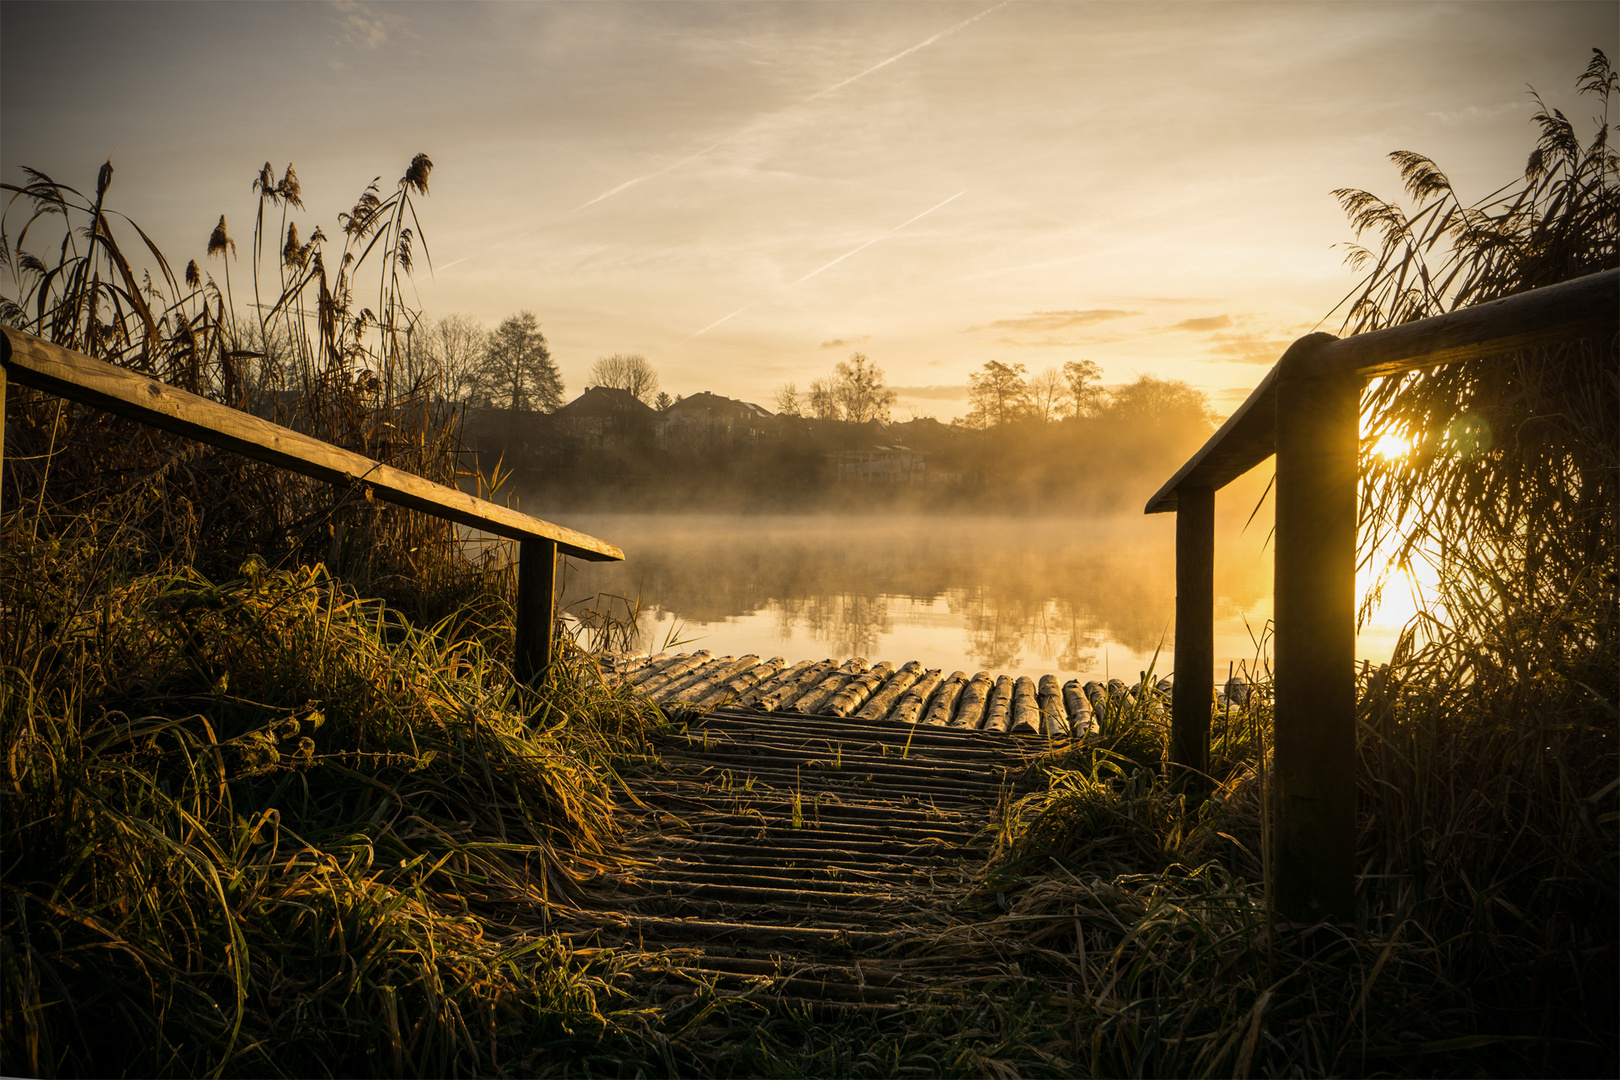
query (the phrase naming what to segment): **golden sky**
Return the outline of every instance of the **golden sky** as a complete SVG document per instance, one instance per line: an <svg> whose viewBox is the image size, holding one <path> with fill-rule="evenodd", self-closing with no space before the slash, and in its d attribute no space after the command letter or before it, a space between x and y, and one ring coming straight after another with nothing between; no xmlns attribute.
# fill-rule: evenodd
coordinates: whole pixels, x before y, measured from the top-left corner
<svg viewBox="0 0 1620 1080"><path fill-rule="evenodd" d="M960 415L968 373L992 359L1039 369L1088 358L1115 384L1145 372L1191 381L1229 410L1293 338L1313 328L1355 283L1335 245L1351 238L1332 188L1399 193L1387 152L1407 148L1431 155L1470 199L1514 179L1534 142L1530 85L1591 132L1573 85L1595 46L1619 54L1616 3L609 3L344 3L0 4L0 177L16 184L25 164L86 190L109 153L117 170L113 204L147 228L177 265L196 257L221 212L245 251L255 203L249 184L264 161L297 167L308 211L295 215L302 233L333 220L377 174L389 188L418 150L433 157L432 195L419 204L435 270L418 269L417 290L429 315L463 311L491 324L523 307L537 313L572 397L596 356L633 351L651 359L671 394L711 390L764 403L788 379L803 387L857 349L881 366L902 395L895 417Z"/></svg>

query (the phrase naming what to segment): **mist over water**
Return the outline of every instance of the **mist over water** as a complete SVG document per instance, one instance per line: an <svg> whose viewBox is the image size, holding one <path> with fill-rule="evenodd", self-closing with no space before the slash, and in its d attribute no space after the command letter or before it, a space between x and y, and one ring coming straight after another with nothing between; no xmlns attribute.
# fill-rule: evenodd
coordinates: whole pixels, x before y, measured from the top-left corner
<svg viewBox="0 0 1620 1080"><path fill-rule="evenodd" d="M639 646L656 651L674 639L685 649L803 659L919 660L928 667L1133 680L1150 665L1160 675L1173 669L1174 522L1173 515L1046 518L952 514L782 515L589 513L567 515L567 525L617 543L627 554L624 564L569 562L561 578L561 601L572 613L592 608L622 613L639 603ZM1216 579L1216 667L1224 679L1228 661L1254 661L1256 637L1271 618L1271 564L1263 521L1244 528L1240 517L1218 523Z"/></svg>

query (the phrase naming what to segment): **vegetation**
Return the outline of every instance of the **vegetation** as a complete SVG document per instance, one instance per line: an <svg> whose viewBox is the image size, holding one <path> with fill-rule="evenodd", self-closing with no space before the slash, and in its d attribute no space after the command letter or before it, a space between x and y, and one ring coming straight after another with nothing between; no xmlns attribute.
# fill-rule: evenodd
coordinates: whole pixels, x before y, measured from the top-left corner
<svg viewBox="0 0 1620 1080"><path fill-rule="evenodd" d="M659 397L659 379L650 362L639 354L616 354L600 358L592 365L589 376L592 385L624 390L650 407Z"/></svg>
<svg viewBox="0 0 1620 1080"><path fill-rule="evenodd" d="M553 411L563 403L563 384L534 313L523 311L503 321L489 337L480 367L481 386L490 398L513 414Z"/></svg>
<svg viewBox="0 0 1620 1080"><path fill-rule="evenodd" d="M1161 779L1166 720L1150 674L1111 695L1098 737L1057 749L1037 765L1045 790L1007 808L990 831L998 852L956 928L916 950L1005 963L1009 990L893 1014L822 1017L702 991L676 1010L621 997L610 957L590 958L549 929L548 915L605 857L615 834L614 785L664 719L640 700L604 687L585 651L572 647L538 687L509 674L511 578L500 559L470 560L450 528L21 390L9 394L0 526L0 769L0 1048L7 1073L339 1075L500 1073L961 1075L1610 1074L1616 1070L1620 917L1614 670L1617 636L1615 343L1611 339L1395 380L1370 390L1373 441L1397 432L1418 446L1411 459L1367 462L1369 543L1395 537L1404 557L1443 559L1439 599L1407 633L1388 668L1361 673L1358 725L1360 904L1356 925L1299 933L1269 926L1265 901L1269 711L1266 683L1216 716L1210 800L1196 804ZM0 221L8 323L236 405L285 387L289 420L445 482L458 479L459 431L410 367L417 316L398 301L420 234L411 199L426 194L429 162L419 154L388 198L374 184L340 221L344 252L329 273L320 229L296 243L297 177L261 172L252 280L280 292L245 325L194 263L179 277L149 244L155 277L138 277L106 204L110 165L89 197L36 173L12 191L27 220L15 235ZM1352 219L1382 237L1350 312L1351 327L1384 325L1614 265L1618 174L1605 129L1583 146L1558 110L1541 109L1541 138L1522 185L1465 205L1426 158L1396 155L1417 210L1345 192ZM1145 384L1104 404L1074 392L1086 421L1135 431L1156 408L1196 409L1173 388ZM1616 80L1598 53L1581 84L1608 105ZM235 249L222 217L207 245L229 270ZM1000 439L1037 426L1007 421L982 433Z"/></svg>

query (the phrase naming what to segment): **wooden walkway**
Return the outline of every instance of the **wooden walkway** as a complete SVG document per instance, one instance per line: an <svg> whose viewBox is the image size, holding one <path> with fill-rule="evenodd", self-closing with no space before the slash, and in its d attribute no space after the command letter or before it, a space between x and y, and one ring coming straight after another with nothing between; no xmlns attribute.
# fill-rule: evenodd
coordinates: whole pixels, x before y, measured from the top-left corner
<svg viewBox="0 0 1620 1080"><path fill-rule="evenodd" d="M702 712L726 705L766 714L800 714L998 734L1083 737L1097 732L1097 721L1112 699L1134 703L1138 689L1119 680L1058 683L1057 678L954 672L947 676L914 660L897 667L886 660L871 665L866 659L807 661L788 666L781 656L763 661L756 655L714 658L707 650L684 654L662 654L652 657L617 657L608 662L612 676L628 681L663 706ZM1156 700L1169 698L1170 680L1162 680L1150 691Z"/></svg>
<svg viewBox="0 0 1620 1080"><path fill-rule="evenodd" d="M816 1013L853 1010L883 1012L966 1003L995 985L1024 981L1016 965L986 950L963 950L953 936L970 926L975 883L1010 801L1032 788L1032 755L1046 746L992 732L912 725L855 717L723 709L694 715L662 744L656 764L627 776L627 835L619 869L596 880L553 926L633 1001L673 1008L705 998L743 999L770 1008L786 1005Z"/></svg>

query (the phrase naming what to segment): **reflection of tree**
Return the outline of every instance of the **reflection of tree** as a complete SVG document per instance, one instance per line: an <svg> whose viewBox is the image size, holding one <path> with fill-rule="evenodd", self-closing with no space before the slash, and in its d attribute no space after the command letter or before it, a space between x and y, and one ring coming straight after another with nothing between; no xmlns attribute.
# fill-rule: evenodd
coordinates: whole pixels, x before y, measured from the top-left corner
<svg viewBox="0 0 1620 1080"><path fill-rule="evenodd" d="M769 609L784 637L800 626L829 647L829 656L872 655L880 636L894 631L891 599L906 598L925 605L940 600L965 624L964 652L986 668L1006 669L1025 648L1074 672L1095 670L1096 649L1110 639L1135 652L1150 654L1167 642L1174 605L1173 519L1027 520L949 517L744 517L713 515L600 515L572 519L567 524L618 543L627 553L626 564L575 564L567 576L565 601L607 592L635 598L688 623L716 622ZM1263 529L1238 539L1235 529L1224 529L1216 544L1227 552L1217 564L1217 590L1224 602L1247 608L1270 592L1270 565L1258 552Z"/></svg>
<svg viewBox="0 0 1620 1080"><path fill-rule="evenodd" d="M840 657L863 656L874 659L878 637L894 629L887 597L834 593L779 599L774 613L779 633L785 638L800 624L817 640L826 643L830 649L829 655Z"/></svg>

